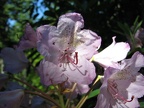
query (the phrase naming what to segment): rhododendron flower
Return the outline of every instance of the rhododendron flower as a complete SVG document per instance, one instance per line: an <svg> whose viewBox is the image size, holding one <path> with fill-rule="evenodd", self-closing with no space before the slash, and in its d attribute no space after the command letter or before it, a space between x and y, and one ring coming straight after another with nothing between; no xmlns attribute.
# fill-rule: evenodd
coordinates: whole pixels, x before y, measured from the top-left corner
<svg viewBox="0 0 144 108"><path fill-rule="evenodd" d="M11 91L0 92L0 108L20 108L20 105L22 101L24 95L24 91L20 89L15 90Z"/></svg>
<svg viewBox="0 0 144 108"><path fill-rule="evenodd" d="M17 47L18 49L23 50L29 49L32 48L36 48L37 38L36 33L30 25L31 24L27 23L25 28L25 32L23 36L20 40L19 45Z"/></svg>
<svg viewBox="0 0 144 108"><path fill-rule="evenodd" d="M105 67L105 68L110 66L111 67L116 67L119 65L115 63L117 63L117 62L122 60L126 57L128 52L129 52L130 48L129 44L124 42L118 42L116 43L115 39L116 37L111 38L113 39L113 41L111 45L110 45L106 48L100 52L94 55L92 59L92 61L98 62L98 63L104 67Z"/></svg>
<svg viewBox="0 0 144 108"><path fill-rule="evenodd" d="M0 54L0 58L1 56L4 62L4 71L6 71L12 73L16 73L20 72L25 68L26 68L28 64L28 60L25 56L23 51L22 50L10 48L6 47L7 48L2 49Z"/></svg>
<svg viewBox="0 0 144 108"><path fill-rule="evenodd" d="M142 66L143 68L144 66L144 56L138 52L135 52L131 59L129 59L123 60L119 66L119 68L114 68L110 67L105 70L104 75L104 80L102 85L100 89L100 93L98 97L97 104L95 108L137 108L139 107L138 98L142 97L144 94L144 76L138 72Z"/></svg>
<svg viewBox="0 0 144 108"><path fill-rule="evenodd" d="M89 61L88 60L96 53L98 48L99 48L101 42L101 38L95 33L89 30L81 30L82 27L83 29L84 23L83 19L81 15L77 13L69 13L64 15L60 16L57 27L48 25L41 26L37 29L38 43L38 51L46 58L41 63L38 68L38 71L40 75L42 83L46 85L55 84L61 83L68 80L72 82L75 82L81 84L90 84L96 76L95 72L95 68L93 64Z"/></svg>

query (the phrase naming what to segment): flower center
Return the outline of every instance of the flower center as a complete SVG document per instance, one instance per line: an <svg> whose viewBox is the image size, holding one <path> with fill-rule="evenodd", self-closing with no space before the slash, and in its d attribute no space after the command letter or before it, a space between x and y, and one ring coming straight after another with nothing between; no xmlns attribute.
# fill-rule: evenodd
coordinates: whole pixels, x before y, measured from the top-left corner
<svg viewBox="0 0 144 108"><path fill-rule="evenodd" d="M63 52L59 58L59 61L62 63L71 63L77 65L78 63L78 52L75 52L73 58L72 55L72 51L68 48L66 48Z"/></svg>
<svg viewBox="0 0 144 108"><path fill-rule="evenodd" d="M72 53L74 51L69 49L71 48L66 48L63 52L59 58L59 62L60 62L59 66L62 67L63 67L63 71L65 71L67 67L67 65L69 69L73 71L77 70L79 72L84 76L88 73L87 72L86 70L84 73L79 69L83 66L82 65L78 66L77 63L78 65L78 52L74 52L73 56ZM75 68L73 70L71 67L71 66Z"/></svg>

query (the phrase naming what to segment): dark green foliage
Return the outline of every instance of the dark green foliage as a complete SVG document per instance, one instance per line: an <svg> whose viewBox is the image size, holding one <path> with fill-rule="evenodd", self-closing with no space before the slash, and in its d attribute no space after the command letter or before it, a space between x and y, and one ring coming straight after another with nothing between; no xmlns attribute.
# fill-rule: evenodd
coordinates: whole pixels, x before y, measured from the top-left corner
<svg viewBox="0 0 144 108"><path fill-rule="evenodd" d="M9 46L18 41L18 37L19 37L23 34L23 30L26 23L29 22L33 27L37 27L43 24L52 24L56 25L59 16L67 12L77 12L81 13L84 18L85 24L85 28L90 29L91 29L100 35L103 39L103 48L111 42L111 37L117 35L117 40L121 40L125 41L127 37L118 34L113 31L113 30L118 29L117 22L126 23L131 27L133 23L137 16L139 16L139 21L143 20L144 18L144 1L142 0L89 0L45 0L39 3L39 6L37 5L40 0L25 0L27 1L19 0L20 1L13 0L9 0L7 1L3 0L1 3L1 21L0 25L1 31L0 38L4 37L1 40L2 44L0 47L1 49L2 45ZM45 8L46 9L43 16L40 18L38 18L39 14L39 12L41 8ZM12 27L7 23L8 19L11 19L16 21L15 25Z"/></svg>

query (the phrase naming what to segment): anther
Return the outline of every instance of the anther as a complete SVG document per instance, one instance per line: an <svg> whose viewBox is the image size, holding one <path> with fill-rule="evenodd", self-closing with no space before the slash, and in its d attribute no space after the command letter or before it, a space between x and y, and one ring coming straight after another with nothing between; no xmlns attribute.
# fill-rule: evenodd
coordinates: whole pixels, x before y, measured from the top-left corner
<svg viewBox="0 0 144 108"><path fill-rule="evenodd" d="M132 102L134 98L134 95L133 97L132 95L131 100L126 100L126 102Z"/></svg>
<svg viewBox="0 0 144 108"><path fill-rule="evenodd" d="M78 63L78 52L75 52L75 57L74 55L75 63L73 63L77 65Z"/></svg>

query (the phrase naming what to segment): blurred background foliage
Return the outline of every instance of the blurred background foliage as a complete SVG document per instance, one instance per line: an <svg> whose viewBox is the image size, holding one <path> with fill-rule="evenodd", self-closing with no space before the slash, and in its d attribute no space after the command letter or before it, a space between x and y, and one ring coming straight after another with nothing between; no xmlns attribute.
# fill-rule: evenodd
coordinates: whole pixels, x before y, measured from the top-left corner
<svg viewBox="0 0 144 108"><path fill-rule="evenodd" d="M20 38L24 33L24 30L26 23L30 23L30 24L35 30L38 26L46 24L55 25L56 25L58 20L59 16L68 12L77 12L79 13L83 16L85 23L84 29L90 29L97 33L98 35L102 37L102 49L104 48L112 42L112 38L113 36L117 36L116 41L128 41L127 37L127 34L124 35L125 31L121 31L125 25L123 25L125 22L126 26L132 27L134 23L134 22L137 18L137 22L140 22L144 20L144 0L1 0L0 7L0 50L4 47L12 47L17 44ZM28 68L28 69L24 71L24 73L19 74L24 77L30 82L37 87L41 89L43 88L40 83L39 84L40 79L35 73L33 68L29 67ZM34 66L38 65L39 61L42 59L35 49L31 49L33 50L27 52L27 56L31 62ZM92 97L85 103L88 105L95 105L95 100L94 102ZM144 23L141 23L140 27L144 27ZM119 31L123 33L116 32L114 31ZM19 77L19 75L16 76Z"/></svg>
<svg viewBox="0 0 144 108"><path fill-rule="evenodd" d="M49 24L56 25L59 16L67 12L77 12L81 13L84 18L85 23L85 27L86 29L90 29L94 31L99 35L102 37L103 41L102 46L105 47L112 41L111 37L116 35L118 41L126 41L126 37L122 35L117 34L112 30L118 30L119 28L117 24L117 22L126 23L131 27L133 23L137 16L139 16L139 21L143 20L144 18L144 1L142 0L17 0L1 0L0 9L1 18L0 23L0 48L4 47L5 46L11 46L17 42L18 42L19 38L22 36L24 29L26 23L30 23L33 28L35 28L41 25L45 24Z"/></svg>

